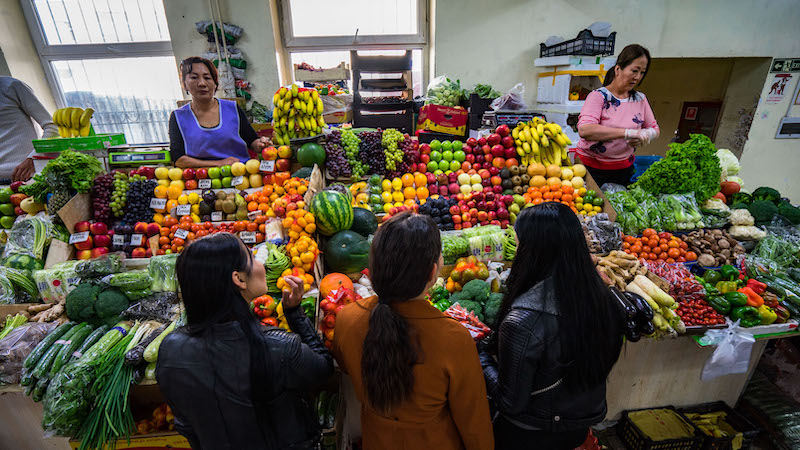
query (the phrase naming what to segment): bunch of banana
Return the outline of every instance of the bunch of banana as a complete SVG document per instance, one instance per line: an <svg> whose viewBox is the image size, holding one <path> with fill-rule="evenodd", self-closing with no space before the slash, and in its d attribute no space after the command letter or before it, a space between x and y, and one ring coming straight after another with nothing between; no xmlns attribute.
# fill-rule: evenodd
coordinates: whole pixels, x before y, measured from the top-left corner
<svg viewBox="0 0 800 450"><path fill-rule="evenodd" d="M293 84L290 88L282 87L273 95L273 103L275 107L273 111L273 141L279 145L289 145L291 139L313 136L320 134L326 125L322 117L323 105L317 89L306 89L301 91L297 85Z"/></svg>
<svg viewBox="0 0 800 450"><path fill-rule="evenodd" d="M515 140L516 150L520 158L520 163L526 165L534 163L540 163L545 165L572 166L567 154L567 146L571 145L571 141L557 123L549 123L539 117L534 117L533 121L523 122L518 122L517 126L512 130L512 136Z"/></svg>
<svg viewBox="0 0 800 450"><path fill-rule="evenodd" d="M85 109L74 107L68 107L56 110L53 114L53 122L58 126L59 134L62 138L77 137L85 137L89 135L91 127L90 121L94 111L92 108Z"/></svg>

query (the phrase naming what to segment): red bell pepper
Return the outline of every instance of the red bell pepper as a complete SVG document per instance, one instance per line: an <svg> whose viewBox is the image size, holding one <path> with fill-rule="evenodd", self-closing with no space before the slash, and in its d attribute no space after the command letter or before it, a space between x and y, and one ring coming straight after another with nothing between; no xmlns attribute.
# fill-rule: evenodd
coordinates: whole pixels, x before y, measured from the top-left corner
<svg viewBox="0 0 800 450"><path fill-rule="evenodd" d="M767 288L766 284L755 279L751 278L747 281L747 282L746 286L752 289L755 293L760 295L765 293Z"/></svg>

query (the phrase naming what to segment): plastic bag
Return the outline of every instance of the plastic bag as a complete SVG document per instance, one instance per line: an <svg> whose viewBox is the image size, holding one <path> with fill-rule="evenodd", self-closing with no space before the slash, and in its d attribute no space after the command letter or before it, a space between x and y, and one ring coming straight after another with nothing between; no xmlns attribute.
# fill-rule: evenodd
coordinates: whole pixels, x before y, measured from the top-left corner
<svg viewBox="0 0 800 450"><path fill-rule="evenodd" d="M99 278L122 271L125 258L124 252L114 252L105 254L99 257L79 262L74 268L77 275L82 279L90 279Z"/></svg>
<svg viewBox="0 0 800 450"><path fill-rule="evenodd" d="M55 232L52 220L46 214L40 214L35 216L24 218L15 222L10 230L3 257L7 258L13 254L20 254L27 255L37 260L43 260L49 245Z"/></svg>
<svg viewBox="0 0 800 450"><path fill-rule="evenodd" d="M323 104L323 114L328 115L328 114L345 113L352 112L353 98L353 94L339 94L337 95L324 95L320 96Z"/></svg>
<svg viewBox="0 0 800 450"><path fill-rule="evenodd" d="M46 303L55 303L66 298L66 295L81 281L74 270L78 260L72 260L57 264L48 269L38 270L33 272L33 278L43 302Z"/></svg>
<svg viewBox="0 0 800 450"><path fill-rule="evenodd" d="M127 309L121 313L121 316L129 320L155 320L159 322L166 323L171 322L175 315L179 313L180 307L178 300L177 294L173 292L161 292L144 298L133 304Z"/></svg>
<svg viewBox="0 0 800 450"><path fill-rule="evenodd" d="M613 250L618 250L622 248L621 227L618 223L611 221L606 213L601 213L590 217L585 223L587 229L599 246L601 253L607 253Z"/></svg>
<svg viewBox="0 0 800 450"><path fill-rule="evenodd" d="M626 187L622 185L614 183L606 183L600 188L606 196L619 192L627 191Z"/></svg>
<svg viewBox="0 0 800 450"><path fill-rule="evenodd" d="M481 340L491 334L492 330L477 318L473 312L465 310L460 304L455 303L446 310L445 309L444 314L456 320L464 326L469 332L474 341Z"/></svg>
<svg viewBox="0 0 800 450"><path fill-rule="evenodd" d="M470 245L468 239L463 236L460 230L454 230L450 231L441 231L442 252L445 264L454 264L457 259L464 256L468 256L470 252Z"/></svg>
<svg viewBox="0 0 800 450"><path fill-rule="evenodd" d="M178 292L178 286L175 270L178 254L171 254L169 255L158 255L151 258L148 268L149 273L153 280L151 288L153 292Z"/></svg>
<svg viewBox="0 0 800 450"><path fill-rule="evenodd" d="M751 352L755 339L753 335L743 330L739 325L738 320L725 329L717 330L708 330L700 340L701 345L716 345L717 347L706 363L701 374L701 381L708 381L724 375L747 373L749 367Z"/></svg>
<svg viewBox="0 0 800 450"><path fill-rule="evenodd" d="M16 384L20 382L23 362L33 349L44 337L58 325L55 321L51 323L29 323L15 328L4 338L0 342L0 385L7 384Z"/></svg>
<svg viewBox="0 0 800 450"><path fill-rule="evenodd" d="M518 83L510 90L501 96L492 101L490 105L491 109L496 111L501 110L505 111L524 110L528 108L523 98L525 89L523 83Z"/></svg>
<svg viewBox="0 0 800 450"><path fill-rule="evenodd" d="M505 232L499 226L493 225L471 228L463 232L464 237L468 239L470 254L474 256L483 262L494 261L502 261L504 258L504 240Z"/></svg>
<svg viewBox="0 0 800 450"><path fill-rule="evenodd" d="M432 79L427 88L427 96L425 101L425 105L431 104L451 107L455 107L460 105L464 96L464 90L460 84L460 80L452 81L444 75Z"/></svg>

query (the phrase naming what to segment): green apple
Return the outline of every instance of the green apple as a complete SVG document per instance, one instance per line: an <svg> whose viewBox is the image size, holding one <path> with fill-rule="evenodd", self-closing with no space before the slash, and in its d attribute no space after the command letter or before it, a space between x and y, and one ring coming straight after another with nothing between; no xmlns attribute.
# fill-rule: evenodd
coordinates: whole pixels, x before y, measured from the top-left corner
<svg viewBox="0 0 800 450"><path fill-rule="evenodd" d="M231 166L229 165L225 165L220 168L220 172L223 178L224 177L231 177L232 175Z"/></svg>
<svg viewBox="0 0 800 450"><path fill-rule="evenodd" d="M433 173L434 175L438 177L440 175L444 173L443 171L437 168Z"/></svg>
<svg viewBox="0 0 800 450"><path fill-rule="evenodd" d="M453 152L453 156L454 160L460 162L458 163L462 163L466 160L466 155L464 151L460 150Z"/></svg>
<svg viewBox="0 0 800 450"><path fill-rule="evenodd" d="M208 169L208 174L209 178L214 179L219 179L221 175L220 170L220 168L216 167L212 167Z"/></svg>
<svg viewBox="0 0 800 450"><path fill-rule="evenodd" d="M0 226L2 226L2 228L8 229L12 228L16 218L16 216L9 216L8 215L0 217Z"/></svg>
<svg viewBox="0 0 800 450"><path fill-rule="evenodd" d="M430 154L431 161L435 162L439 162L442 158L442 153L441 153L438 151L432 151Z"/></svg>
<svg viewBox="0 0 800 450"><path fill-rule="evenodd" d="M450 163L449 161L441 160L440 162L439 160L438 166L440 170L445 171L450 169Z"/></svg>
<svg viewBox="0 0 800 450"><path fill-rule="evenodd" d="M215 178L211 180L211 185L213 189L220 189L224 186L222 186L222 182L220 178Z"/></svg>
<svg viewBox="0 0 800 450"><path fill-rule="evenodd" d="M221 182L223 187L226 188L230 188L232 185L232 177L230 176L224 176Z"/></svg>
<svg viewBox="0 0 800 450"><path fill-rule="evenodd" d="M438 151L441 149L442 145L442 143L438 140L435 139L431 141L429 145L430 145L432 151Z"/></svg>
<svg viewBox="0 0 800 450"><path fill-rule="evenodd" d="M11 203L2 203L4 204L0 204L0 214L4 216L15 216L15 208L13 204Z"/></svg>
<svg viewBox="0 0 800 450"><path fill-rule="evenodd" d="M452 161L454 156L451 150L445 150L442 154L442 158L447 161Z"/></svg>
<svg viewBox="0 0 800 450"><path fill-rule="evenodd" d="M433 161L431 161L427 164L427 168L429 172L433 172L436 170L438 170L438 163Z"/></svg>
<svg viewBox="0 0 800 450"><path fill-rule="evenodd" d="M11 195L14 193L10 188L2 188L4 189L0 189L0 203L6 203L10 202Z"/></svg>
<svg viewBox="0 0 800 450"><path fill-rule="evenodd" d="M455 152L461 150L463 146L463 144L461 141L455 140L451 142L451 148L453 152Z"/></svg>
<svg viewBox="0 0 800 450"><path fill-rule="evenodd" d="M452 171L457 171L461 168L461 164L457 161L451 161L449 164L449 169Z"/></svg>
<svg viewBox="0 0 800 450"><path fill-rule="evenodd" d="M443 141L441 147L442 147L442 151L445 152L452 151L451 141Z"/></svg>

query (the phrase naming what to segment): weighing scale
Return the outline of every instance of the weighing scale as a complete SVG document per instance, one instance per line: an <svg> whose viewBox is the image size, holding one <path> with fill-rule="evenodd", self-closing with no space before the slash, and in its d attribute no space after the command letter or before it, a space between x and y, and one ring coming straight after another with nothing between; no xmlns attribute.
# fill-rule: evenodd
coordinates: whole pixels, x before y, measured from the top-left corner
<svg viewBox="0 0 800 450"><path fill-rule="evenodd" d="M110 166L115 168L124 167L137 167L143 165L155 165L160 164L169 165L171 161L168 142L162 144L140 144L120 146L116 146L109 149L108 160Z"/></svg>

